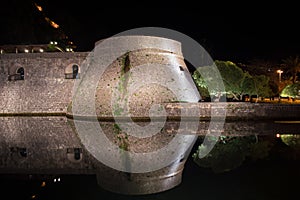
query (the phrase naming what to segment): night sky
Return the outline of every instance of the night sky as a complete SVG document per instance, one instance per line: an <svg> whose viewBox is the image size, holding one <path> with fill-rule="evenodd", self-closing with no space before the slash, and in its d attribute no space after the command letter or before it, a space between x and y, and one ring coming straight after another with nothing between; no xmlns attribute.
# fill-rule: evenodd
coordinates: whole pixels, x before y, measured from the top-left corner
<svg viewBox="0 0 300 200"><path fill-rule="evenodd" d="M269 11L262 8L258 11L251 9L247 11L233 7L226 8L219 10L222 5L216 9L212 6L208 6L201 4L191 3L174 1L170 3L165 3L150 1L140 1L140 3L131 3L125 2L121 3L113 1L104 3L103 1L89 1L91 0L69 2L54 0L36 0L43 8L48 17L57 23L77 46L76 51L91 51L96 41L130 29L145 27L155 27L168 28L183 33L199 42L209 52L213 59L228 60L245 63L254 59L258 59L279 61L291 55L295 55L300 54L300 34L297 30L299 16L298 18L297 15L285 14L275 11ZM22 12L22 5L17 10L4 8L7 7L14 7L10 5L20 5L20 1L16 0L11 0L8 6L4 4L1 14L2 35L8 27L13 17L21 17L13 12ZM6 37L1 37L0 44L4 44L7 42ZM13 20L15 27L19 22L21 26L25 24L18 20ZM21 0L22 4L30 4L31 0ZM6 22L9 18L10 22Z"/></svg>

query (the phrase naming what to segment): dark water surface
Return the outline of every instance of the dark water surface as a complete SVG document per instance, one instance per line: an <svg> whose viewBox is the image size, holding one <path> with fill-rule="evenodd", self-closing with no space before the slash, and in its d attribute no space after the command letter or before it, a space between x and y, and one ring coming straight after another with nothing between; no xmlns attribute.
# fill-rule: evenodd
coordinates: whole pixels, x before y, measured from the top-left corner
<svg viewBox="0 0 300 200"><path fill-rule="evenodd" d="M210 155L203 159L194 159L193 155L201 144L203 138L199 137L192 150L186 163L181 184L173 189L163 192L154 194L134 196L117 194L109 192L99 187L95 175L76 175L48 176L36 178L31 178L27 176L2 175L0 181L1 199L68 199L72 200L101 199L109 200L146 199L155 199L159 200L176 199L203 199L207 200L220 199L235 199L239 200L243 199L295 199L299 193L300 179L300 135L294 134L283 134L279 135L275 135L253 136L255 135L246 136L222 137L214 148Z"/></svg>

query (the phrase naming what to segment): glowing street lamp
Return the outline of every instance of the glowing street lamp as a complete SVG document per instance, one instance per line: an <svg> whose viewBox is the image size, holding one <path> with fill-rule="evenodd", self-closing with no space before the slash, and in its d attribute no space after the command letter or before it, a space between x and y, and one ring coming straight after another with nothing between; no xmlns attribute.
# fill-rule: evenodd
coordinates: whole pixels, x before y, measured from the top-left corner
<svg viewBox="0 0 300 200"><path fill-rule="evenodd" d="M277 70L277 72L279 75L279 82L281 82L281 74L284 72L281 70Z"/></svg>

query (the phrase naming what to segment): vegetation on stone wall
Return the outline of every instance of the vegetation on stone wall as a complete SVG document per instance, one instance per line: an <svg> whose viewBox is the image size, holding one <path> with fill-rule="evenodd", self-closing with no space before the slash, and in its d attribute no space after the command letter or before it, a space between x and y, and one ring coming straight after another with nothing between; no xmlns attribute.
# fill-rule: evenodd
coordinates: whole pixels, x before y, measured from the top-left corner
<svg viewBox="0 0 300 200"><path fill-rule="evenodd" d="M128 52L124 54L121 59L121 65L119 83L118 81L117 88L118 92L116 101L114 101L113 106L113 114L116 116L120 116L125 113L124 112L125 110L124 109L128 100L128 94L127 89L129 80L131 75L130 70L131 67L129 55L130 52Z"/></svg>
<svg viewBox="0 0 300 200"><path fill-rule="evenodd" d="M123 130L121 129L118 124L114 124L113 126L113 130L115 137L116 137L119 148L125 151L128 151L129 149L129 142L127 133L121 131Z"/></svg>

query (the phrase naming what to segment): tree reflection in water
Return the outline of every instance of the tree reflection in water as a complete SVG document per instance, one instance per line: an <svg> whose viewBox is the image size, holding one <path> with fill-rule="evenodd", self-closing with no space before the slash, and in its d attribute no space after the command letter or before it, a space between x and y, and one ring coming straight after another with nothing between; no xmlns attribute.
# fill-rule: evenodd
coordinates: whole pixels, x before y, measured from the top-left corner
<svg viewBox="0 0 300 200"><path fill-rule="evenodd" d="M277 134L276 136L272 135L265 135L259 136L255 135L241 136L222 136L218 138L211 136L209 140L218 140L218 141L210 153L205 157L201 159L198 156L199 153L206 148L203 144L200 144L197 149L192 156L194 161L201 168L209 169L216 173L220 173L232 170L237 168L243 164L254 162L258 160L263 160L274 159L274 157L287 160L299 160L300 156L299 149L300 151L300 135L292 134ZM198 138L201 140L202 138Z"/></svg>

